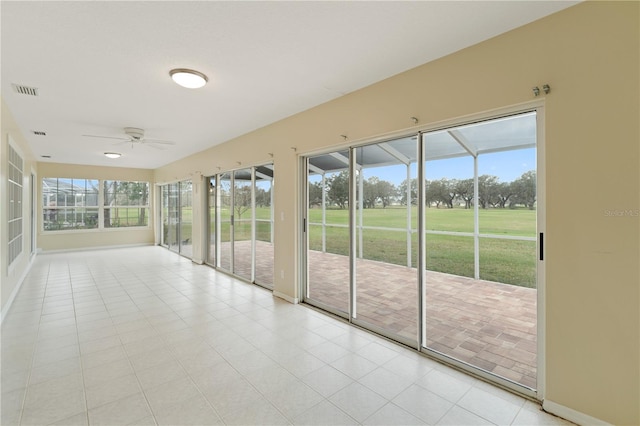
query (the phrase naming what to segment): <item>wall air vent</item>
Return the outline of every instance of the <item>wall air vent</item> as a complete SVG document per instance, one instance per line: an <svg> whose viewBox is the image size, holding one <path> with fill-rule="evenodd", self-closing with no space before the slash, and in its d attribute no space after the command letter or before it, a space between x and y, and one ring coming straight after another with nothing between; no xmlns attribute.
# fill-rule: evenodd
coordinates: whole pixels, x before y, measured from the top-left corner
<svg viewBox="0 0 640 426"><path fill-rule="evenodd" d="M15 92L19 94L34 96L38 96L38 90L37 88L20 85L13 83L12 82L12 86Z"/></svg>
<svg viewBox="0 0 640 426"><path fill-rule="evenodd" d="M31 132L35 135L42 136L46 136L46 132L42 131L33 131Z"/></svg>

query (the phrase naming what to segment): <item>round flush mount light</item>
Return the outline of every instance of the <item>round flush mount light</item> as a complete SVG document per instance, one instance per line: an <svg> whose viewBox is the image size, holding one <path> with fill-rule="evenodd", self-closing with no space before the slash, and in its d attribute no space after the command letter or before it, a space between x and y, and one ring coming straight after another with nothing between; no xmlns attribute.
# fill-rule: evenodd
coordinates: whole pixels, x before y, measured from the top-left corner
<svg viewBox="0 0 640 426"><path fill-rule="evenodd" d="M208 81L207 76L197 71L188 69L174 69L169 72L172 79L179 85L184 87L193 89L203 87Z"/></svg>
<svg viewBox="0 0 640 426"><path fill-rule="evenodd" d="M105 152L104 155L109 158L114 159L121 157L122 154L113 152Z"/></svg>

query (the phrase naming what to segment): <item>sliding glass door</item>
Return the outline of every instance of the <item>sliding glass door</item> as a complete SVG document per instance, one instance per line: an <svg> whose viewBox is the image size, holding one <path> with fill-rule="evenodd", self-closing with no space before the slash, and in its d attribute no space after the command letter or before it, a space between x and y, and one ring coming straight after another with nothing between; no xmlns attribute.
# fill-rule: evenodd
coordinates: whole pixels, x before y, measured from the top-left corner
<svg viewBox="0 0 640 426"><path fill-rule="evenodd" d="M351 322L406 344L528 394L534 394L537 384L537 293L540 243L537 238L542 231L538 223L541 202L537 188L537 112L532 111L472 123L433 130L306 158L305 249L306 280L303 293L304 301L344 317Z"/></svg>
<svg viewBox="0 0 640 426"><path fill-rule="evenodd" d="M425 283L426 299L424 314L425 334L424 347L446 357L531 389L536 389L537 361L537 268L536 247L537 225L536 112L531 112L426 133L421 137L425 153L426 197L425 201L426 277Z"/></svg>
<svg viewBox="0 0 640 426"><path fill-rule="evenodd" d="M162 227L161 244L172 251L176 252L188 257L192 256L192 181L183 181L160 186L160 211Z"/></svg>
<svg viewBox="0 0 640 426"><path fill-rule="evenodd" d="M208 178L209 191L207 211L208 217L208 233L210 242L208 246L207 263L246 280L269 288L273 288L273 214L272 205L273 165L269 164L219 174Z"/></svg>
<svg viewBox="0 0 640 426"><path fill-rule="evenodd" d="M307 158L307 203L306 208L307 240L306 262L307 268L306 299L312 303L337 314L347 317L350 312L350 242L349 221L350 177L349 166L350 158L349 151L339 151Z"/></svg>

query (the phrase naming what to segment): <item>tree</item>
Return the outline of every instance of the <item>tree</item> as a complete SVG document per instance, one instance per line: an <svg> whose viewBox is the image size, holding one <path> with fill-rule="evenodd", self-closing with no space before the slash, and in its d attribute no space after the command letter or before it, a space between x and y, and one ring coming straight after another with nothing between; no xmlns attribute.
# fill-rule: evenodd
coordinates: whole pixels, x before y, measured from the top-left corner
<svg viewBox="0 0 640 426"><path fill-rule="evenodd" d="M238 187L236 187L234 193L234 208L239 219L241 218L242 214L248 210L251 206L251 189L250 185L243 185Z"/></svg>
<svg viewBox="0 0 640 426"><path fill-rule="evenodd" d="M535 209L536 195L536 170L532 170L526 172L512 183L513 190L515 197L515 202L524 205L531 210Z"/></svg>
<svg viewBox="0 0 640 426"><path fill-rule="evenodd" d="M497 195L499 182L499 178L497 176L487 175L483 175L478 177L478 200L480 208L486 209L497 204Z"/></svg>
<svg viewBox="0 0 640 426"><path fill-rule="evenodd" d="M408 182L406 178L399 186L397 189L397 194L399 195L401 204L407 206L407 186L410 185L410 189L411 205L417 205L417 194L418 190L417 179L413 178Z"/></svg>
<svg viewBox="0 0 640 426"><path fill-rule="evenodd" d="M328 188L327 196L330 202L336 205L341 209L343 209L347 207L349 199L349 176L348 171L342 171L342 172L335 174L327 179Z"/></svg>
<svg viewBox="0 0 640 426"><path fill-rule="evenodd" d="M310 207L315 205L320 206L322 203L322 193L323 189L320 182L310 182L308 186L308 193L309 205Z"/></svg>
<svg viewBox="0 0 640 426"><path fill-rule="evenodd" d="M434 203L438 209L442 201L441 195L442 191L442 180L431 180L433 181L426 180L425 196L428 207L429 206Z"/></svg>
<svg viewBox="0 0 640 426"><path fill-rule="evenodd" d="M384 208L388 207L397 194L397 190L395 186L391 182L385 181L378 181L376 184L376 191L378 198L382 203L383 207Z"/></svg>
<svg viewBox="0 0 640 426"><path fill-rule="evenodd" d="M363 181L363 190L362 199L364 208L375 208L375 205L379 197L378 191L378 187L379 179L375 176Z"/></svg>
<svg viewBox="0 0 640 426"><path fill-rule="evenodd" d="M470 209L473 204L474 194L474 179L465 179L463 180L459 180L455 186L455 189L458 195L465 203L465 209Z"/></svg>
<svg viewBox="0 0 640 426"><path fill-rule="evenodd" d="M505 208L506 204L513 195L513 183L508 183L502 182L497 185L497 190L496 195L499 208Z"/></svg>

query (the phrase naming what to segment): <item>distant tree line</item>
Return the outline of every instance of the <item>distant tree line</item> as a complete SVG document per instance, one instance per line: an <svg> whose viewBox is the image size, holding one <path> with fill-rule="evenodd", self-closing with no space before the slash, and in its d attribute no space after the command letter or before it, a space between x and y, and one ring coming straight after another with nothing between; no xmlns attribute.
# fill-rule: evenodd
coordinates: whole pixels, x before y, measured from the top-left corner
<svg viewBox="0 0 640 426"><path fill-rule="evenodd" d="M534 210L536 199L536 170L526 172L512 182L500 182L499 176L483 175L478 177L478 203L480 208L515 208L519 205ZM426 180L425 195L428 207L445 208L453 208L458 205L468 209L473 208L474 192L474 182L473 178L465 179L456 179L443 178L436 180ZM405 180L397 186L390 182L382 180L375 176L363 181L363 208L387 207L392 204L407 205L408 185L410 185L411 205L417 205L417 179ZM349 199L348 172L342 171L326 179L326 201L329 206L333 206L343 209L347 208ZM320 182L309 183L309 206L320 206L322 202L322 186Z"/></svg>

